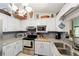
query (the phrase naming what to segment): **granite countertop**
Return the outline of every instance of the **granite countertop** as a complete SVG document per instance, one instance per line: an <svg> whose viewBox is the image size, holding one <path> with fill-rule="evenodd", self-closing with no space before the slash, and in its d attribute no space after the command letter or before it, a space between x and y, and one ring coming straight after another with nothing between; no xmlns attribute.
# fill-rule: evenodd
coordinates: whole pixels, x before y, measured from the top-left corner
<svg viewBox="0 0 79 59"><path fill-rule="evenodd" d="M50 42L49 38L44 36L43 37L37 36L38 37L34 40L37 41L46 42Z"/></svg>
<svg viewBox="0 0 79 59"><path fill-rule="evenodd" d="M47 42L51 42L50 41L49 39L41 38L36 38L35 41Z"/></svg>
<svg viewBox="0 0 79 59"><path fill-rule="evenodd" d="M68 40L64 40L62 39L58 40L54 38L42 37L38 37L34 40L36 41L49 42L53 41L51 42L57 42L64 43L72 47L72 42L71 42Z"/></svg>
<svg viewBox="0 0 79 59"><path fill-rule="evenodd" d="M12 39L0 40L0 41L2 44L4 46L17 41L23 39L21 38L12 38Z"/></svg>

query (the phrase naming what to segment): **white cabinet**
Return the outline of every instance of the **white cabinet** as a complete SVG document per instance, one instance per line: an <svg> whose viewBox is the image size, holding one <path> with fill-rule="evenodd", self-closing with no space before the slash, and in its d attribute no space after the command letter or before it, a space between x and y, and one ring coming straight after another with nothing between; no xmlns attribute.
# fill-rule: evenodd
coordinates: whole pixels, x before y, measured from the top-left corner
<svg viewBox="0 0 79 59"><path fill-rule="evenodd" d="M3 46L3 53L2 51L3 56L14 56L14 45L12 44L8 44L10 45Z"/></svg>
<svg viewBox="0 0 79 59"><path fill-rule="evenodd" d="M47 20L47 31L55 31L55 18L51 18Z"/></svg>
<svg viewBox="0 0 79 59"><path fill-rule="evenodd" d="M8 21L10 21L11 19L12 27L10 26L12 29L12 31L20 31L21 29L20 24L20 20L17 19L13 17L10 17L12 18ZM9 25L10 25L10 24L9 23Z"/></svg>
<svg viewBox="0 0 79 59"><path fill-rule="evenodd" d="M7 23L8 23L6 15L5 15L1 13L0 12L0 16L2 20L3 26L2 24L3 28L2 26L3 29L3 32L7 30Z"/></svg>
<svg viewBox="0 0 79 59"><path fill-rule="evenodd" d="M21 50L22 52L23 47L22 46L22 40L20 40L9 44L5 46L3 46L3 50L2 55L5 56L13 56L17 55Z"/></svg>
<svg viewBox="0 0 79 59"><path fill-rule="evenodd" d="M37 19L37 25L47 25L47 20L49 19Z"/></svg>
<svg viewBox="0 0 79 59"><path fill-rule="evenodd" d="M18 52L19 54L20 50L21 52L23 48L22 45L22 41L20 40L18 41L16 41L15 44L15 48L14 52L16 53L13 54L17 55Z"/></svg>
<svg viewBox="0 0 79 59"><path fill-rule="evenodd" d="M46 25L47 27L46 26L46 31L55 31L55 25L56 21L55 23L55 18L48 18L46 19L29 19L21 21L22 30L25 31L28 26L35 26L42 25Z"/></svg>
<svg viewBox="0 0 79 59"><path fill-rule="evenodd" d="M36 26L37 24L37 20L33 19L29 19L21 21L21 31L26 31L26 28L29 26Z"/></svg>
<svg viewBox="0 0 79 59"><path fill-rule="evenodd" d="M2 20L3 24L3 32L12 31L20 31L20 27L21 29L20 24L20 20L17 19L11 16L8 16L4 14L0 13L0 16Z"/></svg>
<svg viewBox="0 0 79 59"><path fill-rule="evenodd" d="M51 52L50 47L50 43L49 42L45 42L35 41L35 54L42 55L48 55L48 56L52 54L49 52Z"/></svg>

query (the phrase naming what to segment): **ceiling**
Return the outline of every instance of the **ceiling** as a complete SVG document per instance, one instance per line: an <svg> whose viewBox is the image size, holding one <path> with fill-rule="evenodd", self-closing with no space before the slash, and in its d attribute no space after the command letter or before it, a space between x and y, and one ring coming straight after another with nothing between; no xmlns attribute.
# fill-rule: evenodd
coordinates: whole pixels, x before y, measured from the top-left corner
<svg viewBox="0 0 79 59"><path fill-rule="evenodd" d="M32 7L33 11L36 12L47 12L58 13L61 9L63 7L64 3L29 3L29 5L27 6ZM0 3L0 8L7 8L10 12L10 9L8 5L10 3ZM16 4L19 8L23 8L22 4L20 3L16 3Z"/></svg>
<svg viewBox="0 0 79 59"><path fill-rule="evenodd" d="M62 7L63 7L64 3L46 3L48 4L44 3L38 3L40 4L35 3L37 4L32 3L28 5L31 7L32 7L35 12L50 12L55 13L59 12Z"/></svg>

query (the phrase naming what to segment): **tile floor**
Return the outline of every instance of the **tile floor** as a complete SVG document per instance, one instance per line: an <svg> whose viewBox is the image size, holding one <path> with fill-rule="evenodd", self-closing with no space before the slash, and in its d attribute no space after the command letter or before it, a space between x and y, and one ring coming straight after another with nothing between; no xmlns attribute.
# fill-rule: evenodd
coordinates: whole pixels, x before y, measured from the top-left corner
<svg viewBox="0 0 79 59"><path fill-rule="evenodd" d="M26 54L25 54L21 52L22 53L20 53L16 56L31 56Z"/></svg>
<svg viewBox="0 0 79 59"><path fill-rule="evenodd" d="M25 49L16 56L34 56L34 51L30 50L25 50Z"/></svg>

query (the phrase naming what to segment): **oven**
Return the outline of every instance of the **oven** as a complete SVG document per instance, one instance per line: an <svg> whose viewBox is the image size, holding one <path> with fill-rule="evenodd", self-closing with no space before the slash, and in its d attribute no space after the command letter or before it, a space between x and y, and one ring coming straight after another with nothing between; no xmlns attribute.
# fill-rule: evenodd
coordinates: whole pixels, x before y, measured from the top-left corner
<svg viewBox="0 0 79 59"><path fill-rule="evenodd" d="M28 35L27 37L23 38L23 47L26 49L30 50L34 50L35 42L35 38L38 36L36 35Z"/></svg>
<svg viewBox="0 0 79 59"><path fill-rule="evenodd" d="M23 47L26 49L30 50L34 50L34 40L24 40L23 38Z"/></svg>
<svg viewBox="0 0 79 59"><path fill-rule="evenodd" d="M46 29L46 25L38 25L37 28L37 32L47 32Z"/></svg>

